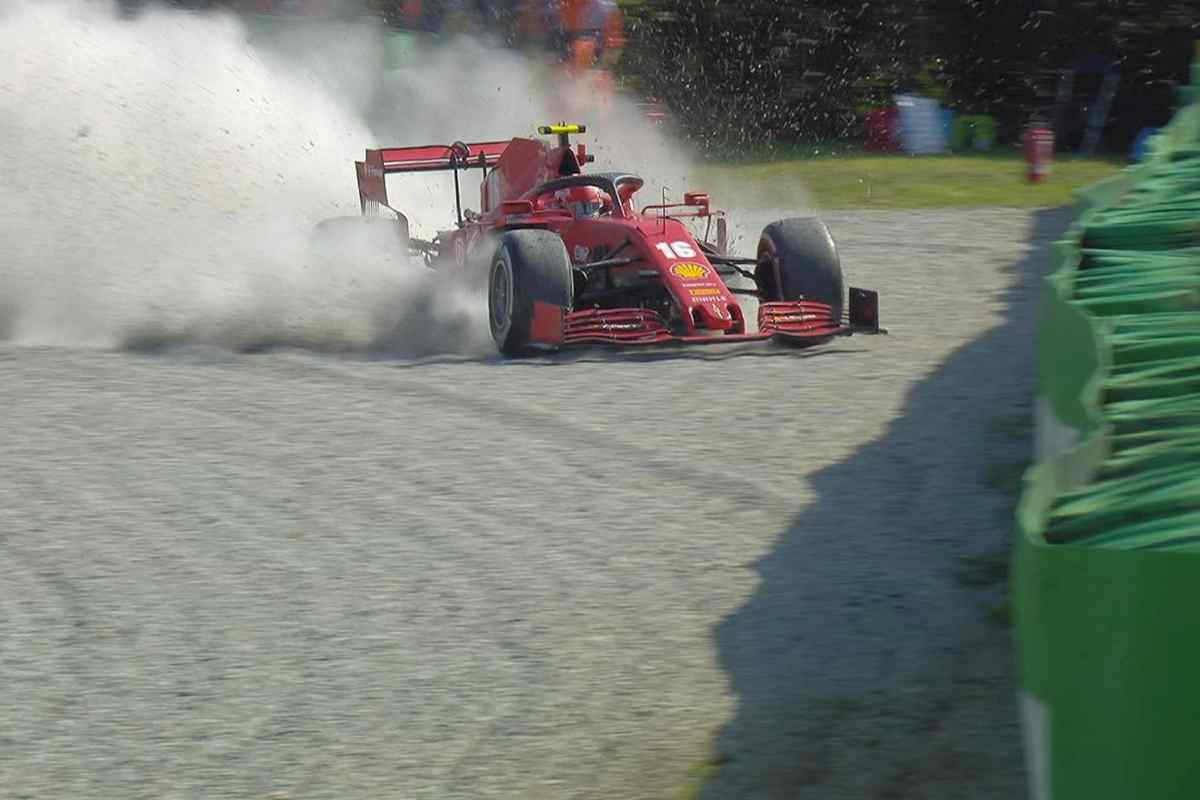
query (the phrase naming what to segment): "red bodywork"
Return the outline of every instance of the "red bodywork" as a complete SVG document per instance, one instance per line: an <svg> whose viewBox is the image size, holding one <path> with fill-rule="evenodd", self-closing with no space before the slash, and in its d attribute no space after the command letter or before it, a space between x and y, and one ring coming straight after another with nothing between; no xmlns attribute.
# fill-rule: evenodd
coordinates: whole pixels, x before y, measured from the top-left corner
<svg viewBox="0 0 1200 800"><path fill-rule="evenodd" d="M478 212L461 210L457 228L440 232L434 242L413 242L434 269L462 270L479 263L490 265L495 239L486 234L519 228L544 228L559 234L578 275L590 275L589 265L628 259L628 263L602 268L603 283L611 288L576 292L576 308L566 309L546 303L535 303L531 339L538 344L557 346L579 343L650 344L670 342L711 343L784 338L800 344L816 344L854 330L835 317L830 306L810 301L760 302L754 331L748 327L741 305L708 256L725 263L715 245L699 241L680 217L716 218L722 212L710 211L708 194L689 193L682 204L635 209L632 196L643 183L637 176L608 173L590 176L614 189L618 200L605 216L578 219L554 203L555 184L580 180L589 157L582 143L572 148L561 135L558 146L541 139L515 138L508 141L367 150L365 160L356 163L360 198L364 215L387 209L404 218L387 203L386 174L446 170L482 173ZM587 298L646 282L660 282L673 302L669 304L613 307L602 302L587 303Z"/></svg>

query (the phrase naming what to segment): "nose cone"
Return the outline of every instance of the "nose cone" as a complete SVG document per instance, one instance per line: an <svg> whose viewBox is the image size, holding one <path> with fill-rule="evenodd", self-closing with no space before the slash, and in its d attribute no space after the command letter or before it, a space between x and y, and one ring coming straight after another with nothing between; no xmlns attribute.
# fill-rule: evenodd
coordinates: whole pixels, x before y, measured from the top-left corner
<svg viewBox="0 0 1200 800"><path fill-rule="evenodd" d="M719 302L706 302L697 304L693 309L693 317L697 327L712 330L727 330L733 326L733 319L725 303Z"/></svg>

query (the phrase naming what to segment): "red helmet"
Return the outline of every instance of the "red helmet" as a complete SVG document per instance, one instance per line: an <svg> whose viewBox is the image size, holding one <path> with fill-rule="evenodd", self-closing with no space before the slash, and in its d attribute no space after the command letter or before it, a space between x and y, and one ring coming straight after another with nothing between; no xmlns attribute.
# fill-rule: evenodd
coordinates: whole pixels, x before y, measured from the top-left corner
<svg viewBox="0 0 1200 800"><path fill-rule="evenodd" d="M562 207L569 209L576 218L593 217L611 211L612 203L607 194L597 187L591 186L580 186L560 190L555 193L555 198Z"/></svg>

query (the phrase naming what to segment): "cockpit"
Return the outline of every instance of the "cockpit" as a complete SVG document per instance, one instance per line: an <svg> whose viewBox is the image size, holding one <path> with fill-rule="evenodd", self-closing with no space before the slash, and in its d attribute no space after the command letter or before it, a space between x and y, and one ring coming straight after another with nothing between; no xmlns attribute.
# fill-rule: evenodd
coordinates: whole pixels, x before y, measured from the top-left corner
<svg viewBox="0 0 1200 800"><path fill-rule="evenodd" d="M531 190L526 196L540 209L562 209L568 211L577 219L582 219L612 216L626 218L633 216L631 197L644 184L641 178L628 173L612 172L606 173L572 175L545 182Z"/></svg>

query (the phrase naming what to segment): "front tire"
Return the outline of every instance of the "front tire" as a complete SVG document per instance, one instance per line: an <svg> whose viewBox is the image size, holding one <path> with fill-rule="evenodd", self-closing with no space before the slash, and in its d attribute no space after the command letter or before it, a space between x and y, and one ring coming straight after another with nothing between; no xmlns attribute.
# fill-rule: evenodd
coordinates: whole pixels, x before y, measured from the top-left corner
<svg viewBox="0 0 1200 800"><path fill-rule="evenodd" d="M755 281L764 301L789 301L802 299L820 302L830 306L836 319L841 320L845 293L843 277L836 245L825 223L816 218L791 218L772 223L763 230L758 248Z"/></svg>
<svg viewBox="0 0 1200 800"><path fill-rule="evenodd" d="M489 276L489 320L492 336L502 354L512 356L529 352L535 302L551 303L568 311L573 307L573 282L570 260L561 238L553 232L536 229L507 231L501 238L493 256Z"/></svg>

